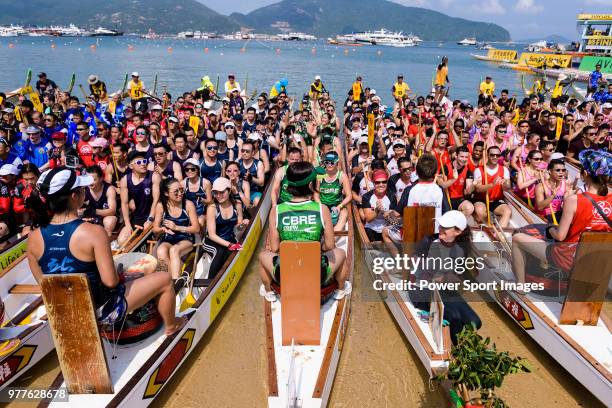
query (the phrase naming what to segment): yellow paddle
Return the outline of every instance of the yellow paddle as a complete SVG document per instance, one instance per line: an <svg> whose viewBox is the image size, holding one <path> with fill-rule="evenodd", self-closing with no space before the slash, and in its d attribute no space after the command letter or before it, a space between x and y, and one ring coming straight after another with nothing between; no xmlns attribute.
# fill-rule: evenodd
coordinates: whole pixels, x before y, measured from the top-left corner
<svg viewBox="0 0 612 408"><path fill-rule="evenodd" d="M196 250L195 255L193 259L193 266L192 271L190 275L190 279L188 292L185 298L181 303L180 307L180 311L182 312L188 309L193 306L197 302L193 294L193 285L195 278L195 274L197 267L199 251L201 244L196 244Z"/></svg>
<svg viewBox="0 0 612 408"><path fill-rule="evenodd" d="M487 147L485 144L485 148L483 151L484 156L483 175L484 182L485 186L488 184L488 180L487 173L486 169L488 161L487 154ZM487 220L487 224L491 226L490 209L490 201L489 192L487 189L486 194L486 204Z"/></svg>

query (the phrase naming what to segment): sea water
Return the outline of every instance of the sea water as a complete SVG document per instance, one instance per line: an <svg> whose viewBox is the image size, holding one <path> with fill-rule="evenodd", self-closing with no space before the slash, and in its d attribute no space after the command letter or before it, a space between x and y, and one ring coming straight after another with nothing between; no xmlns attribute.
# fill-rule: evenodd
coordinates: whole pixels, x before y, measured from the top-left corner
<svg viewBox="0 0 612 408"><path fill-rule="evenodd" d="M522 98L521 73L511 70L499 69L498 64L479 61L472 58L471 53L485 55L487 51L448 43L442 46L437 42L424 42L418 47L397 48L380 46L349 47L328 45L323 40L302 42L244 40L240 41L221 40L167 39L149 40L133 36L88 38L16 37L0 39L0 91L13 90L23 85L28 67L33 70L33 85L39 72L43 71L63 89L68 86L72 73L76 73L75 95L82 97L78 89L80 83L87 89L87 77L93 73L106 83L109 93L121 89L126 73L138 71L147 88L152 89L155 74L158 75L158 94L165 85L173 97L185 91L199 87L201 77L207 74L215 85L218 77L221 92L228 73L234 73L243 88L248 84L248 93L269 91L273 84L283 76L289 79L288 92L299 101L316 75L320 75L326 87L341 104L357 74L363 76L365 85L375 89L387 105L392 104L391 87L401 72L409 86L420 95L430 92L436 67L443 55L449 57L450 98L476 101L479 83L489 74L497 85L497 95L504 87ZM510 46L499 44L497 48L521 50L519 46ZM523 74L528 87L533 81L531 74Z"/></svg>

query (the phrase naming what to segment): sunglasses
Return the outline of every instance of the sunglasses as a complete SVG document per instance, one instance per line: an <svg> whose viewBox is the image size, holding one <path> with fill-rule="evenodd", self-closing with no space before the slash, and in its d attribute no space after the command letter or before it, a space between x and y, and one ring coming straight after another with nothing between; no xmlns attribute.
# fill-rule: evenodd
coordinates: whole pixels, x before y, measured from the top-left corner
<svg viewBox="0 0 612 408"><path fill-rule="evenodd" d="M154 156L161 156L159 157L166 155L166 153L164 152L154 152Z"/></svg>
<svg viewBox="0 0 612 408"><path fill-rule="evenodd" d="M490 153L489 156L495 158L495 157L499 157L501 156L500 152L499 154L496 154Z"/></svg>
<svg viewBox="0 0 612 408"><path fill-rule="evenodd" d="M137 135L146 135L146 132L138 131L140 132L136 132Z"/></svg>
<svg viewBox="0 0 612 408"><path fill-rule="evenodd" d="M221 195L227 192L228 191L227 189L222 191L213 190L212 193L214 195Z"/></svg>
<svg viewBox="0 0 612 408"><path fill-rule="evenodd" d="M214 151L218 150L218 146L206 146L206 149L209 151Z"/></svg>
<svg viewBox="0 0 612 408"><path fill-rule="evenodd" d="M567 172L567 169L555 169L552 171L560 173L564 173Z"/></svg>
<svg viewBox="0 0 612 408"><path fill-rule="evenodd" d="M541 157L535 157L531 159L534 161L541 161L544 159Z"/></svg>
<svg viewBox="0 0 612 408"><path fill-rule="evenodd" d="M51 118L45 118L44 121L46 122L50 122L54 120Z"/></svg>
<svg viewBox="0 0 612 408"><path fill-rule="evenodd" d="M185 172L197 172L197 168L193 167L187 167L186 169L185 167Z"/></svg>
<svg viewBox="0 0 612 408"><path fill-rule="evenodd" d="M241 148L241 152L244 153L252 153L252 150L242 149Z"/></svg>
<svg viewBox="0 0 612 408"><path fill-rule="evenodd" d="M377 181L373 183L376 185L386 185L387 183L387 181Z"/></svg>
<svg viewBox="0 0 612 408"><path fill-rule="evenodd" d="M133 164L138 165L144 165L148 164L148 161L145 159L138 159L140 160L136 160L132 162Z"/></svg>
<svg viewBox="0 0 612 408"><path fill-rule="evenodd" d="M85 128L77 128L77 131L87 131L87 129Z"/></svg>
<svg viewBox="0 0 612 408"><path fill-rule="evenodd" d="M180 195L184 194L185 190L184 188L179 188L170 192L171 193L177 195L177 194Z"/></svg>
<svg viewBox="0 0 612 408"><path fill-rule="evenodd" d="M413 169L409 168L401 168L400 171L405 173L408 172L409 172Z"/></svg>
<svg viewBox="0 0 612 408"><path fill-rule="evenodd" d="M333 166L337 163L336 162L328 161L324 161L321 163L325 166Z"/></svg>

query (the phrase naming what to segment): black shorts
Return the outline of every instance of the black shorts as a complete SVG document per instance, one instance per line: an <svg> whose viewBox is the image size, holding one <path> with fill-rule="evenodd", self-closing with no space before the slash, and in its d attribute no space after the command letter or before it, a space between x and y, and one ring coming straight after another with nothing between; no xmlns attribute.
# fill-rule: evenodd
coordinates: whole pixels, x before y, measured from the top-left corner
<svg viewBox="0 0 612 408"><path fill-rule="evenodd" d="M504 200L500 199L501 200L491 200L489 204L489 210L490 212L494 212L498 207L502 205L507 204ZM486 202L482 200L477 200L477 202L480 202L486 205Z"/></svg>
<svg viewBox="0 0 612 408"><path fill-rule="evenodd" d="M145 217L139 216L133 216L131 217L130 218L130 222L133 228L138 225L142 227L148 220L148 216L143 216Z"/></svg>
<svg viewBox="0 0 612 408"><path fill-rule="evenodd" d="M327 256L321 253L321 258L320 277L321 287L327 286L331 281L333 277L333 273L331 270ZM280 259L278 255L273 257L273 269L272 278L276 283L280 284L281 280Z"/></svg>
<svg viewBox="0 0 612 408"><path fill-rule="evenodd" d="M462 197L458 197L460 198L452 198L450 199L452 208L454 210L458 210L459 206L465 201L467 201L466 198Z"/></svg>

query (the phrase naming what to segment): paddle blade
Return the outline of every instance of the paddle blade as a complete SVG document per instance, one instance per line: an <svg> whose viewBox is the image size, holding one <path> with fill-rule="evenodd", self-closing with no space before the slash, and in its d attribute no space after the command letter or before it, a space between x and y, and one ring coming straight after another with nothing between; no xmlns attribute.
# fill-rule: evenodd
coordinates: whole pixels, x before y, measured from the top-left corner
<svg viewBox="0 0 612 408"><path fill-rule="evenodd" d="M191 291L190 291L181 303L180 308L180 312L184 312L186 310L190 308L195 304L196 300Z"/></svg>

